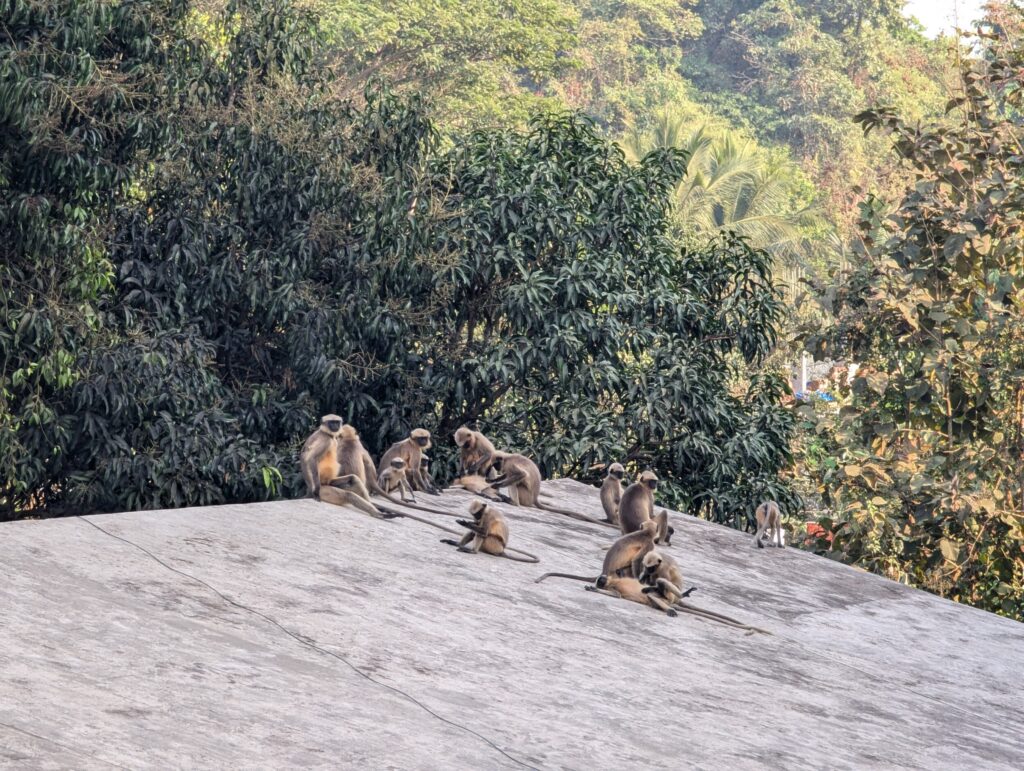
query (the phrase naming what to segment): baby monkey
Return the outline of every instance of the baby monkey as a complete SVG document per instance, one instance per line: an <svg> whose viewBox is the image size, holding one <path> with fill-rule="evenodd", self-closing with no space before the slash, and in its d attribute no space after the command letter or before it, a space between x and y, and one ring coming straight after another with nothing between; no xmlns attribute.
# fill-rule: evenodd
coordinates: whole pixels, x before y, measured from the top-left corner
<svg viewBox="0 0 1024 771"><path fill-rule="evenodd" d="M688 596L694 591L695 587L682 591L683 580L682 574L678 564L673 558L657 549L652 549L642 559L643 569L639 577L640 583L644 585L643 593L657 593L671 605Z"/></svg>
<svg viewBox="0 0 1024 771"><path fill-rule="evenodd" d="M395 457L390 460L390 465L382 470L379 476L378 483L383 490L390 495L396 490L400 490L400 498L404 503L407 494L412 503L416 501L415 496L407 478L407 470L406 461L400 457Z"/></svg>

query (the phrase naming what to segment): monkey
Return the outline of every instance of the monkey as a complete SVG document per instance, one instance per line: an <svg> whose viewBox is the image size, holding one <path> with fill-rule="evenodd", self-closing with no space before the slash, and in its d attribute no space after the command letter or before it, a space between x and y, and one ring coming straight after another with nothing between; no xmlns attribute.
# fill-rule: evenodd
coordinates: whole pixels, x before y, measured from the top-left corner
<svg viewBox="0 0 1024 771"><path fill-rule="evenodd" d="M456 522L470 530L460 541L442 538L440 542L457 546L460 551L475 553L481 550L488 554L504 557L517 561L536 563L539 559L530 554L528 559L513 556L506 551L509 534L507 523L501 512L480 501L472 501L469 505L469 510L475 521L460 519Z"/></svg>
<svg viewBox="0 0 1024 771"><path fill-rule="evenodd" d="M784 536L781 521L781 514L778 504L774 501L766 501L758 506L754 513L757 524L757 530L754 537L754 546L758 548L764 548L764 537L768 536L768 546L776 546L785 549Z"/></svg>
<svg viewBox="0 0 1024 771"><path fill-rule="evenodd" d="M429 466L431 461L430 457L425 454L421 454L421 458L420 467L421 475L426 483L435 490L439 490L430 472Z"/></svg>
<svg viewBox="0 0 1024 771"><path fill-rule="evenodd" d="M396 517L400 515L387 509L378 509L369 499L369 495L365 487L359 479L353 475L346 475L334 479L330 485L326 485L321 488L319 500L338 506L349 506L360 510L376 518L385 519Z"/></svg>
<svg viewBox="0 0 1024 771"><path fill-rule="evenodd" d="M629 571L628 575L639 578L643 569L643 558L654 549L658 530L658 525L652 520L646 520L636 531L622 536L614 542L606 554L603 564L601 574L606 576L619 574L619 571Z"/></svg>
<svg viewBox="0 0 1024 771"><path fill-rule="evenodd" d="M406 492L413 503L416 499L406 475L406 461L397 456L391 459L389 466L381 471L377 481L380 487L390 494L397 489L400 493L400 499L404 502Z"/></svg>
<svg viewBox="0 0 1024 771"><path fill-rule="evenodd" d="M657 526L651 519L642 524L639 530L621 537L615 541L606 553L600 576L592 578L555 573L545 574L535 582L539 582L550 576L557 576L597 583L601 577L618 576L624 572L633 577L638 577L642 574L644 557L654 548Z"/></svg>
<svg viewBox="0 0 1024 771"><path fill-rule="evenodd" d="M591 579L586 577L562 573L546 573L534 582L539 582L548 577L559 577L588 582L586 590L624 599L658 609L673 617L677 615L677 611L659 595L654 593L645 593L644 588L636 578L604 575Z"/></svg>
<svg viewBox="0 0 1024 771"><path fill-rule="evenodd" d="M664 597L657 593L648 593L642 585L636 578L611 576L602 575L593 586L585 586L586 590L621 598L634 602L648 605L664 612L674 618L677 614L670 601L666 601Z"/></svg>
<svg viewBox="0 0 1024 771"><path fill-rule="evenodd" d="M360 480L370 493L382 496L393 503L428 512L445 516L453 516L450 512L443 511L395 499L378 484L378 475L372 458L363 446L356 430L350 424L341 427L337 448L337 453L339 476L354 475Z"/></svg>
<svg viewBox="0 0 1024 771"><path fill-rule="evenodd" d="M481 432L472 430L466 426L462 426L454 432L454 440L460 451L460 475L471 474L479 474L486 477L495 458L496 450L492 442L484 436Z"/></svg>
<svg viewBox="0 0 1024 771"><path fill-rule="evenodd" d="M494 489L488 481L483 477L479 475L464 475L456 479L452 482L451 487L461 488L496 501L501 501L507 503L512 502L510 497Z"/></svg>
<svg viewBox="0 0 1024 771"><path fill-rule="evenodd" d="M534 462L522 454L497 453L491 465L500 476L489 481L495 489L502 487L508 487L512 505L527 506L572 517L584 521L604 525L610 524L573 511L555 507L542 503L539 499L541 479L540 471Z"/></svg>
<svg viewBox="0 0 1024 771"><path fill-rule="evenodd" d="M654 513L654 492L658 483L658 477L653 471L645 470L635 482L628 486L622 494L619 507L619 525L623 535L636 531L644 521L650 520L655 521L658 527L658 542L669 546L674 529L669 526L667 512L663 509L655 518Z"/></svg>
<svg viewBox="0 0 1024 771"><path fill-rule="evenodd" d="M674 604L694 591L696 587L692 587L684 592L682 588L683 581L682 574L677 562L673 558L654 548L644 556L642 561L643 569L639 577L640 582L645 585L643 592L648 593L658 593L670 604Z"/></svg>
<svg viewBox="0 0 1024 771"><path fill-rule="evenodd" d="M423 452L431 447L431 433L422 427L411 430L409 437L392 445L384 454L380 460L381 467L388 466L393 458L400 457L405 461L407 478L413 490L425 492L432 494L439 494L437 488L422 474L422 458Z"/></svg>
<svg viewBox="0 0 1024 771"><path fill-rule="evenodd" d="M606 516L606 521L615 525L619 526L619 506L623 491L622 482L624 475L624 468L621 463L611 463L608 469L608 473L604 480L600 490L600 497Z"/></svg>
<svg viewBox="0 0 1024 771"><path fill-rule="evenodd" d="M316 500L320 499L321 485L340 475L337 458L337 450L339 438L343 424L343 419L334 413L322 416L318 429L307 438L300 452L300 468L309 493Z"/></svg>
<svg viewBox="0 0 1024 771"><path fill-rule="evenodd" d="M603 575L592 578L568 573L550 572L534 580L536 584L550 577L558 577L581 581L592 584L584 588L590 591L594 591L619 597L643 604L647 604L664 611L669 615L676 616L680 611L708 621L712 621L743 630L750 634L757 632L771 635L769 631L745 624L730 617L687 604L678 599L674 602L669 601L658 587L643 586L636 578L610 575Z"/></svg>

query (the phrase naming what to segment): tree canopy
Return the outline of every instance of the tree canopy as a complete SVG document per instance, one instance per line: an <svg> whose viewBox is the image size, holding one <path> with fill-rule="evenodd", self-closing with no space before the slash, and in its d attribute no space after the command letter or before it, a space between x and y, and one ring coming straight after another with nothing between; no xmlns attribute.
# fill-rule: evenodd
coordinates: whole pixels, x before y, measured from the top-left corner
<svg viewBox="0 0 1024 771"><path fill-rule="evenodd" d="M0 499L4 516L188 505L302 494L295 461L298 446L324 412L337 412L356 425L375 453L420 424L440 434L435 461L442 468L452 455L446 439L461 422L476 421L501 445L530 452L548 473L597 478L595 464L614 458L657 467L674 497L718 519L744 526L753 502L767 493L795 503L776 473L787 458L790 418L778 402L784 385L767 374L747 384L735 378L740 362L760 362L774 342L781 309L767 254L725 237L685 252L673 241L669 216L672 194L685 170L685 156L669 148L633 164L585 118L569 113L545 113L524 126L471 131L442 143L418 97L371 83L357 101L339 96L317 18L283 0L251 0L197 18L181 5L144 4L162 40L151 41L129 3L104 7L85 19L108 68L96 81L124 83L122 70L133 72L132 91L108 125L109 98L98 85L96 146L84 149L74 140L80 116L70 105L4 144L6 212L66 211L67 201L86 201L84 245L60 263L69 274L101 266L84 299L48 275L59 246L19 251L0 351L20 368L5 371L5 436L0 463L7 471ZM34 88L64 89L92 64L39 57L47 72L13 72L12 114L32 109ZM65 222L25 216L19 237L44 244ZM51 169L32 172L17 166L40 145L56 155ZM5 63L35 43L28 26L2 46ZM105 50L124 15L138 23L119 50ZM84 173L110 157L121 163L110 179ZM76 21L52 9L53 41L65 40L62 25ZM64 369L43 373L44 352Z"/></svg>
<svg viewBox="0 0 1024 771"><path fill-rule="evenodd" d="M1020 40L1009 42L990 38L983 57L964 61L961 93L949 102L950 122L921 128L884 107L863 112L857 118L866 131L883 130L892 137L895 151L912 167L916 181L891 213L877 200L863 207L866 254L834 294L836 325L815 341L819 350L835 350L861 365L834 424L824 419L830 459L819 467L819 481L833 511L821 521L831 543L819 545L831 553L951 597L1021 618L1024 614L1024 485L1020 470L1024 441L1024 343L1022 317L1024 267L1020 239L1024 202L1020 148L1024 133L1021 118Z"/></svg>

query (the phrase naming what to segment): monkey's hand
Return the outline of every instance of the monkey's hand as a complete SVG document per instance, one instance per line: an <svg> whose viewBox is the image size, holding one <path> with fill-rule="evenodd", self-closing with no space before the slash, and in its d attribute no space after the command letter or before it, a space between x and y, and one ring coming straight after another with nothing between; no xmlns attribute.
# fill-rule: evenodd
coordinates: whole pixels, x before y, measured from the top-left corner
<svg viewBox="0 0 1024 771"><path fill-rule="evenodd" d="M403 517L404 515L398 512L389 509L385 509L381 508L382 518L386 519L397 518Z"/></svg>
<svg viewBox="0 0 1024 771"><path fill-rule="evenodd" d="M439 539L441 543L450 544L450 545L459 546L460 544L456 541L452 539Z"/></svg>
<svg viewBox="0 0 1024 771"><path fill-rule="evenodd" d="M463 519L457 519L456 522L466 528L474 532L482 532L476 522Z"/></svg>
<svg viewBox="0 0 1024 771"><path fill-rule="evenodd" d="M680 599L687 597L693 592L697 590L697 587L693 586L695 587L691 587L685 591L680 595Z"/></svg>

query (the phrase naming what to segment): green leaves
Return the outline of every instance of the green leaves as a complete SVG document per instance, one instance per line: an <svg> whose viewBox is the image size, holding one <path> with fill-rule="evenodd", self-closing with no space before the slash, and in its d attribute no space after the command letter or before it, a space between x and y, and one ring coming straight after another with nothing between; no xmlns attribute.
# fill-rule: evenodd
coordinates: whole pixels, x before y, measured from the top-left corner
<svg viewBox="0 0 1024 771"><path fill-rule="evenodd" d="M823 493L844 506L834 525L845 530L840 545L842 558L951 597L1019 618L1024 614L1024 531L1019 522L1024 491L1019 468L1023 450L1024 384L1020 371L1024 345L1019 287L1024 279L1024 253L1020 249L1019 224L1024 207L1019 150L1024 133L1009 100L1021 83L1019 38L1006 41L989 41L985 56L963 62L962 95L949 104L962 112L955 123L923 127L902 119L893 109L875 109L857 116L866 131L876 128L892 133L898 150L915 168L917 177L887 220L868 208L863 225L871 247L837 294L836 348L861 366L840 412L841 428L818 431L831 439L843 473L822 472ZM888 478L852 472L868 456L886 468ZM864 503L878 492L887 518L863 518ZM1013 586L1016 593L998 593L996 586Z"/></svg>

